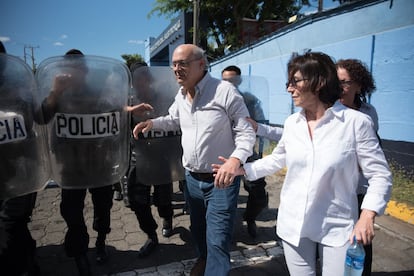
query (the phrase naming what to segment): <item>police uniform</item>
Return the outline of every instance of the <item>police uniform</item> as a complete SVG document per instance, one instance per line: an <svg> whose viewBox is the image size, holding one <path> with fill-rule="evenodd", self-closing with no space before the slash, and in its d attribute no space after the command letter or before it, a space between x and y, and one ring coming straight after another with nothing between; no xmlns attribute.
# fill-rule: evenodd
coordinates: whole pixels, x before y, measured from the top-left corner
<svg viewBox="0 0 414 276"><path fill-rule="evenodd" d="M40 275L39 267L37 266L35 258L36 248L36 242L32 237L27 225L30 221L36 198L36 193L31 193L26 195L21 196L1 201L0 202L0 266L2 271L8 275L23 275L25 272L28 275Z"/></svg>
<svg viewBox="0 0 414 276"><path fill-rule="evenodd" d="M111 148L111 137L104 139L107 141L99 141L100 147L94 147L98 143L92 139L68 139L62 135L62 137L58 136L60 132L59 126L65 124L60 118L61 114L76 112L86 108L90 114L102 112L94 109L93 98L89 101L77 102L73 100L69 107L65 102L64 96L53 109L51 113L47 106L44 106L45 119L50 120L55 117L56 122L53 126L52 133L57 133L57 135L52 135L51 142L51 147L56 163L61 165L61 180L59 184L63 187L61 193L61 201L60 208L61 214L67 224L68 228L65 238L64 246L66 253L69 257L76 257L87 254L88 249L89 237L84 219L83 211L86 194L86 189L90 192L94 209L93 228L98 234L97 243L104 243L106 235L110 232L110 213L113 203L113 190L111 185L101 186L96 187L96 175L110 177L110 170L107 170L108 166L108 150L112 153ZM78 129L70 132L74 135L86 135L85 133L81 134L82 129ZM85 87L79 92L86 93L91 88ZM87 189L83 188L80 189L75 187L92 187Z"/></svg>
<svg viewBox="0 0 414 276"><path fill-rule="evenodd" d="M173 212L172 202L173 186L172 182L158 185L152 185L152 183L142 183L137 180L137 173L139 174L136 169L136 154L134 149L132 149L131 154L130 168L128 174L128 198L130 207L135 213L141 229L148 235L148 237L157 243L156 230L158 226L152 215L151 208L152 203L157 207L158 213L163 220L163 235L168 237L171 233ZM143 119L133 118L133 125L134 125ZM151 190L153 186L153 194L151 199Z"/></svg>
<svg viewBox="0 0 414 276"><path fill-rule="evenodd" d="M131 135L131 149L130 167L128 173L128 180L127 184L129 205L131 209L135 212L140 228L147 234L148 238L147 242L143 245L139 252L139 257L146 257L158 243L156 231L158 226L152 214L151 209L152 202L157 208L159 216L163 219L162 232L163 236L168 237L172 234L172 227L173 209L172 202L173 186L172 182L160 183L151 183L156 176L157 171L152 171L156 166L150 164L152 173L147 182L140 181L140 174L145 173L136 170L136 162L150 162L150 158L147 154L158 154L154 152L149 153L140 151L139 160L137 160L137 150L142 150L135 147L145 147L148 145L137 145ZM131 116L131 130L139 122L161 115L160 112L166 112L170 103L160 96L150 87L153 80L145 64L138 64L133 70L133 82L135 85L135 94L133 98L133 103L136 104L142 102L148 103L153 106L154 111L140 116ZM151 190L153 186L153 193L151 198ZM141 142L146 138L141 137Z"/></svg>
<svg viewBox="0 0 414 276"><path fill-rule="evenodd" d="M33 89L35 83L32 71L27 66L24 62L14 57L5 55L1 50L0 57L0 182L0 269L6 275L40 275L40 270L35 260L36 242L32 237L27 225L30 221L36 199L37 191L44 187L51 171L42 170L48 168L47 162L46 139L39 126L43 122L40 110L35 104Z"/></svg>
<svg viewBox="0 0 414 276"><path fill-rule="evenodd" d="M55 73L53 65L71 78L66 80L70 85L64 88L59 92L52 90L43 102L43 111L45 119L49 124L51 136L50 148L54 180L62 187L60 211L68 227L65 237L64 246L67 256L75 258L80 273L91 274L87 257L89 237L83 213L86 190L90 192L94 209L93 228L98 234L96 241L96 261L101 264L107 260L107 254L105 246L106 235L111 231L110 224L110 213L113 203L113 186L124 172L122 167L127 167L127 158L122 165L123 156L125 156L122 137L125 137L125 148L127 148L127 133L123 134L123 127L127 126L127 114L123 109L127 101L127 89L121 88L125 80L125 87L129 88L128 77L111 82L119 85L116 91L120 93L125 89L125 104L116 98L122 98L121 94L110 95L104 83L109 79L105 70L107 66L105 59L102 63L105 67L102 71L95 68L102 59L97 57L91 57L92 64L89 68L85 66L89 58L84 56L78 52L78 56L65 56L56 62L52 60L49 70ZM44 66L47 76L48 63ZM39 70L39 79L43 71ZM65 76L61 74L55 78Z"/></svg>

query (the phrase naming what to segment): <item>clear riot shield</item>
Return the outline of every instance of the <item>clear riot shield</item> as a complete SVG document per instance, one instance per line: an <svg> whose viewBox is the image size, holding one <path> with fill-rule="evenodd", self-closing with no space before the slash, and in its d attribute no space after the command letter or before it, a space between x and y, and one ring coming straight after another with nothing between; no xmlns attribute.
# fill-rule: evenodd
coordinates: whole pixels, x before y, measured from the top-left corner
<svg viewBox="0 0 414 276"><path fill-rule="evenodd" d="M44 124L40 107L40 100L36 88L35 78L30 68L19 58L4 54L0 54L0 199L6 199L38 191L45 187L50 177L50 167L48 155L46 128Z"/></svg>
<svg viewBox="0 0 414 276"><path fill-rule="evenodd" d="M42 108L45 120L47 122L50 138L49 148L51 157L52 177L60 187L67 189L94 188L117 183L127 170L128 164L129 140L127 107L130 84L130 74L128 68L120 61L106 57L72 55L49 58L40 64L36 73L36 78L42 98Z"/></svg>
<svg viewBox="0 0 414 276"><path fill-rule="evenodd" d="M231 82L236 85L238 89L242 95L249 112L250 117L254 120L259 123L268 124L269 112L269 91L267 79L263 77L259 76L246 76L242 75L234 78ZM265 144L265 138L261 137L257 137L254 154L250 159L255 160L262 157L263 152Z"/></svg>
<svg viewBox="0 0 414 276"><path fill-rule="evenodd" d="M152 130L148 132L140 135L139 139L134 141L134 149L136 160L136 172L137 182L149 185L156 185L165 184L184 179L184 170L182 166L181 132L179 130L175 132L167 132L156 130ZM137 104L143 102L149 103L154 107L154 111L147 113L140 117L133 116L133 125L144 120L168 114L168 109L173 102L178 91L179 87L171 70L169 67L149 67L143 66L133 71L133 104Z"/></svg>

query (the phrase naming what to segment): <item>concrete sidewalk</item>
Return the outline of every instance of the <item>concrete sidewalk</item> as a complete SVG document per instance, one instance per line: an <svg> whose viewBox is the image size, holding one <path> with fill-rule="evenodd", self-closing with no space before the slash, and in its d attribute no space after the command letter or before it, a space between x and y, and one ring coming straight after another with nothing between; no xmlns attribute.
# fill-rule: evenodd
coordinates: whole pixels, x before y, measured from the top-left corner
<svg viewBox="0 0 414 276"><path fill-rule="evenodd" d="M146 239L145 234L139 229L137 220L133 212L120 201L114 201L111 216L111 232L108 236L107 242L110 259L108 263L98 266L94 261L95 254L94 249L96 234L92 229L93 210L89 194L85 204L85 216L90 236L89 255L94 275L188 275L195 257L195 252L191 242L191 236L189 230L189 216L182 213L184 202L182 193L178 190L178 183L175 183L173 202L175 215L174 220L174 235L169 238L164 238L161 234L161 226L158 231L160 245L156 248L155 252L145 259L138 258L137 252ZM246 225L242 218L247 199L247 193L241 187L238 208L238 218L236 223L232 247L232 268L231 275L289 275L284 261L283 250L277 245L275 231L277 210L283 177L276 176L268 177L269 207L261 213L258 219L258 236L254 241L247 233ZM37 201L32 220L29 226L38 246L37 252L39 265L43 276L56 275L67 276L78 275L73 259L66 257L62 245L66 229L66 225L59 213L60 195L60 188L50 188L38 193ZM374 247L373 275L414 275L414 225L406 223L388 216L384 216L377 219L376 232ZM154 207L153 209L154 218L161 222Z"/></svg>

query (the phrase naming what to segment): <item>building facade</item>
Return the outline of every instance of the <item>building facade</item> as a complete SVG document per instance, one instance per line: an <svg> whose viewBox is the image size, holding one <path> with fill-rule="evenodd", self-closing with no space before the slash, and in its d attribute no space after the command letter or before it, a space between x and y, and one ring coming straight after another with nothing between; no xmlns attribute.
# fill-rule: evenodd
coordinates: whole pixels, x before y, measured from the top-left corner
<svg viewBox="0 0 414 276"><path fill-rule="evenodd" d="M293 105L290 95L286 92L285 85L287 76L286 64L293 52L301 53L308 50L325 52L335 59L356 58L366 63L370 69L376 82L377 89L369 100L376 108L379 116L379 134L383 141L384 151L388 158L395 160L413 172L414 165L414 94L414 0L364 0L350 3L328 10L308 15L237 51L228 54L210 63L210 73L220 79L222 69L229 65L238 65L244 75L264 77L268 81L269 91L269 122L275 124L282 125L287 117L297 110ZM173 51L181 43L193 43L188 31L192 26L192 14L179 16L163 33L148 46L149 52L148 58L151 65L168 65Z"/></svg>
<svg viewBox="0 0 414 276"><path fill-rule="evenodd" d="M185 43L192 43L192 36L190 30L193 24L192 15L191 13L183 13L175 19L172 22L163 32L163 33L156 38L150 38L146 41L145 48L145 60L149 65L154 66L168 66L171 60L172 54L175 48L179 45Z"/></svg>

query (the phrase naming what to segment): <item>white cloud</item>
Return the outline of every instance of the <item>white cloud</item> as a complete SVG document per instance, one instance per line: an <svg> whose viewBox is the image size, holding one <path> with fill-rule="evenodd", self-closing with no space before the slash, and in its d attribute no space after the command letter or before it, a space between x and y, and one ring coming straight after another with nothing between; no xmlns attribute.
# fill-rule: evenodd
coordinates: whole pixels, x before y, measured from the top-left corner
<svg viewBox="0 0 414 276"><path fill-rule="evenodd" d="M145 41L143 40L129 40L128 43L133 44L144 44Z"/></svg>
<svg viewBox="0 0 414 276"><path fill-rule="evenodd" d="M65 45L61 42L56 42L52 44L55 46L60 46L58 47Z"/></svg>
<svg viewBox="0 0 414 276"><path fill-rule="evenodd" d="M10 41L10 37L6 37L0 36L0 41L5 42Z"/></svg>
<svg viewBox="0 0 414 276"><path fill-rule="evenodd" d="M62 39L67 39L68 37L68 35L64 34L63 34L59 37Z"/></svg>

